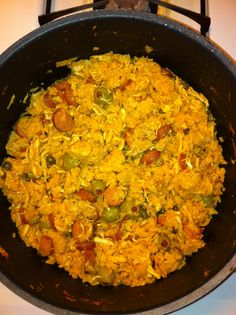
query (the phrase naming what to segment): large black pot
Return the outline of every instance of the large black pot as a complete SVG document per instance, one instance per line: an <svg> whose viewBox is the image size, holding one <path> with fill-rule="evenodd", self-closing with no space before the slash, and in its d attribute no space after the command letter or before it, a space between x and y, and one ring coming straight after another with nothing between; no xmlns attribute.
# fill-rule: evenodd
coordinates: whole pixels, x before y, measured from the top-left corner
<svg viewBox="0 0 236 315"><path fill-rule="evenodd" d="M218 124L218 135L225 139L223 145L224 155L228 163L225 184L226 190L218 209L220 214L214 218L206 230L205 236L206 246L196 254L189 258L186 266L181 270L170 274L168 278L146 286L133 288L91 286L72 279L66 273L55 266L46 265L33 249L27 248L19 238L11 238L16 229L10 219L8 201L0 195L0 244L11 254L8 260L0 256L0 278L2 282L19 295L32 303L57 314L90 313L123 313L140 312L155 309L155 314L163 314L177 309L194 301L207 293L228 277L236 266L236 173L234 163L236 156L235 134L236 126L236 66L226 55L203 37L172 21L145 13L119 12L102 11L71 16L46 25L28 35L8 49L0 58L0 140L1 158L5 155L5 146L10 129L24 109L23 98L29 89L42 83L51 84L55 79L65 76L67 72L64 68L55 69L55 62L76 56L86 58L95 53L93 47L99 47L98 54L110 51L140 56L146 55L145 44L154 48L150 56L164 66L168 67L199 91L205 94L210 102L211 109ZM6 109L13 94L15 99L11 107Z"/></svg>

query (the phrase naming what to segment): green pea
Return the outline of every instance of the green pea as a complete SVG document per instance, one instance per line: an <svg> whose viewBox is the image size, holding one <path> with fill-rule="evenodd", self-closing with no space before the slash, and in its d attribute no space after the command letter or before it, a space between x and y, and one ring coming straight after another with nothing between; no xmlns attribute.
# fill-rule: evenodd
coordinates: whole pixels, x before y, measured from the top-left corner
<svg viewBox="0 0 236 315"><path fill-rule="evenodd" d="M50 222L45 221L41 221L40 220L39 227L41 230L46 229L50 229L51 227L49 223Z"/></svg>
<svg viewBox="0 0 236 315"><path fill-rule="evenodd" d="M127 213L126 214L130 212L130 210L133 212L138 212L139 209L137 205L136 207L134 204L134 200L127 198L121 203L120 208L120 209L123 213Z"/></svg>
<svg viewBox="0 0 236 315"><path fill-rule="evenodd" d="M164 163L164 159L163 158L159 158L156 162L156 166L159 167L157 166L162 166Z"/></svg>
<svg viewBox="0 0 236 315"><path fill-rule="evenodd" d="M26 173L22 174L21 178L23 178L21 179L25 181L28 182L35 179L35 175L33 173L29 172L30 173Z"/></svg>
<svg viewBox="0 0 236 315"><path fill-rule="evenodd" d="M94 102L100 106L102 107L106 107L108 104L112 102L113 98L113 96L111 92L106 88L102 86L100 86L96 88L94 92Z"/></svg>
<svg viewBox="0 0 236 315"><path fill-rule="evenodd" d="M29 224L32 225L36 224L36 222L37 224L39 220L39 216L36 216L34 217L29 220Z"/></svg>
<svg viewBox="0 0 236 315"><path fill-rule="evenodd" d="M101 180L94 180L96 179L92 180L91 185L91 189L93 193L96 193L104 191L105 187L106 189L106 184Z"/></svg>
<svg viewBox="0 0 236 315"><path fill-rule="evenodd" d="M185 128L183 131L185 135L188 135L190 133L190 129L189 128Z"/></svg>
<svg viewBox="0 0 236 315"><path fill-rule="evenodd" d="M106 207L108 208L104 208L102 215L102 218L107 222L113 222L119 219L120 217L120 208L118 207Z"/></svg>
<svg viewBox="0 0 236 315"><path fill-rule="evenodd" d="M215 120L211 111L208 109L208 121L211 122Z"/></svg>
<svg viewBox="0 0 236 315"><path fill-rule="evenodd" d="M48 168L49 168L55 164L56 164L56 160L55 159L52 155L48 155L46 158L46 163Z"/></svg>
<svg viewBox="0 0 236 315"><path fill-rule="evenodd" d="M194 155L195 153L197 157L202 157L206 155L207 153L207 148L196 145L195 145L193 149Z"/></svg>
<svg viewBox="0 0 236 315"><path fill-rule="evenodd" d="M210 195L206 196L202 196L202 200L204 204L207 208L210 208L214 206L215 202L215 200L214 195Z"/></svg>
<svg viewBox="0 0 236 315"><path fill-rule="evenodd" d="M64 170L69 171L74 168L78 166L79 166L80 162L79 159L73 156L66 152L63 156L63 161L62 165Z"/></svg>
<svg viewBox="0 0 236 315"><path fill-rule="evenodd" d="M177 205L174 205L172 209L175 211L179 211L180 208L179 205L175 204Z"/></svg>
<svg viewBox="0 0 236 315"><path fill-rule="evenodd" d="M2 164L2 168L7 171L11 171L12 169L12 163L8 161L4 161Z"/></svg>
<svg viewBox="0 0 236 315"><path fill-rule="evenodd" d="M166 213L166 209L163 207L161 207L158 212L158 216L159 215ZM174 208L174 210L175 210L175 209Z"/></svg>
<svg viewBox="0 0 236 315"><path fill-rule="evenodd" d="M186 82L182 80L182 84L185 90L188 90L189 88L189 84Z"/></svg>
<svg viewBox="0 0 236 315"><path fill-rule="evenodd" d="M147 209L142 205L140 205L139 208L139 212L140 216L144 219L147 219L149 216L147 212Z"/></svg>

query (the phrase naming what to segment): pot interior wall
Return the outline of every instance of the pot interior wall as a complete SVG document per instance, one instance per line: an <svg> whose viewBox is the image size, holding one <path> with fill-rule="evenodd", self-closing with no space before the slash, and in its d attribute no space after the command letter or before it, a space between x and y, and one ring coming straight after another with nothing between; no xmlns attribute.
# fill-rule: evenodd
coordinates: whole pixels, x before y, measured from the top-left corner
<svg viewBox="0 0 236 315"><path fill-rule="evenodd" d="M9 132L17 119L26 106L23 102L24 97L31 88L42 85L46 86L50 84L56 79L63 77L67 74L67 69L63 68L55 69L55 62L76 56L87 59L90 55L112 51L137 56L146 55L145 46L150 46L154 49L149 55L163 66L167 66L196 89L204 93L209 99L212 111L217 121L219 135L224 137L224 155L228 162L226 179L225 183L226 189L219 207L219 215L214 218L206 231L205 238L207 244L203 250L188 259L188 263L182 270L173 273L166 279L161 280L153 284L135 288L119 287L93 287L72 279L66 273L55 266L50 266L42 263L42 258L38 256L34 250L27 248L18 237L12 239L12 233L17 232L9 216L8 203L1 194L0 199L0 243L9 253L11 257L7 260L0 258L0 270L13 282L28 292L51 304L67 309L98 313L105 312L119 313L124 312L139 311L161 306L184 296L199 287L218 272L229 260L235 254L236 226L235 220L236 188L236 173L232 161L235 160L234 130L236 130L236 105L235 73L222 55L215 52L203 39L199 39L189 31L184 32L182 28L163 19L155 19L147 15L119 14L105 14L101 12L93 15L81 15L80 18L73 17L53 23L54 27L46 26L26 38L11 48L0 60L0 129L1 135L0 142L1 158L5 155L5 146ZM7 106L14 93L15 100L9 110ZM71 296L75 297L76 301L71 301ZM98 47L98 52L92 49Z"/></svg>

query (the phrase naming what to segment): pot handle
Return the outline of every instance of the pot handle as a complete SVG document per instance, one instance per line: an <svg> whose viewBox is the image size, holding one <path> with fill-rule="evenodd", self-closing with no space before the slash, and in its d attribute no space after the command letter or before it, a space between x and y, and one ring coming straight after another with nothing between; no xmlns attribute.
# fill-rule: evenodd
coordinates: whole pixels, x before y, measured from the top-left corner
<svg viewBox="0 0 236 315"><path fill-rule="evenodd" d="M155 4L155 5L159 5L172 10L176 12L184 15L188 17L198 23L201 27L201 34L205 36L209 29L211 22L211 21L210 17L206 16L206 15L195 12L172 4L168 3L164 1L158 0L149 0L149 2Z"/></svg>

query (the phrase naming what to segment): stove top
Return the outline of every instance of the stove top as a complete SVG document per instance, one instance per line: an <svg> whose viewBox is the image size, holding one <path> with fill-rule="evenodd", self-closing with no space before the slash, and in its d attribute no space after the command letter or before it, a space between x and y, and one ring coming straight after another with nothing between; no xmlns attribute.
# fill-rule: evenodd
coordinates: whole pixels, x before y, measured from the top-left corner
<svg viewBox="0 0 236 315"><path fill-rule="evenodd" d="M211 20L206 14L206 6L207 8L206 0L199 0L191 1L195 3L193 11L188 8L189 2L187 7L174 4L173 2L157 0L84 0L82 5L76 6L69 6L68 2L66 7L60 10L56 10L52 3L52 0L46 0L45 13L39 16L39 24L42 25L60 17L73 13L85 11L86 9L91 10L105 9L110 10L125 10L146 11L154 14L165 15L173 18L180 21L187 18L186 24L190 26L195 26L195 29L199 30L202 35L206 36L210 26ZM197 28L194 23L198 25ZM59 0L55 1L58 3Z"/></svg>

